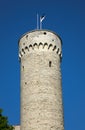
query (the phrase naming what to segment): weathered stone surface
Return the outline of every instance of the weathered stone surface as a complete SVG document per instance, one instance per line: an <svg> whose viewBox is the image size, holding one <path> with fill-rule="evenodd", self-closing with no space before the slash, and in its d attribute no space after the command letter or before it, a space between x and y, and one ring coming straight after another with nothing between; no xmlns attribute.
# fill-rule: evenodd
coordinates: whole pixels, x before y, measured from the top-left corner
<svg viewBox="0 0 85 130"><path fill-rule="evenodd" d="M17 125L13 127L16 129L13 130L20 130L20 127L21 126Z"/></svg>
<svg viewBox="0 0 85 130"><path fill-rule="evenodd" d="M37 31L29 32L22 37L19 42L19 55L21 63L21 130L63 130L63 112L62 97L61 78L60 65L60 61L62 57L61 46L61 41L57 35L52 32L45 30L35 30Z"/></svg>

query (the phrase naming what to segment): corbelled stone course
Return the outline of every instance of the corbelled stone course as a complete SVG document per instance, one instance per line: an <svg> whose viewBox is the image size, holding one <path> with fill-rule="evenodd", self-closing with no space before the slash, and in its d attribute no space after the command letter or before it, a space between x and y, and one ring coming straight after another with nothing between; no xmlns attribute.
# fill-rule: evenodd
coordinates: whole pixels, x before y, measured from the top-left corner
<svg viewBox="0 0 85 130"><path fill-rule="evenodd" d="M36 31L29 32L22 36L19 42L19 55L21 66L21 126L20 130L64 130L63 123L63 114L62 95L61 77L60 66L60 62L62 57L61 42L60 38L54 33L50 31L44 30L34 30Z"/></svg>

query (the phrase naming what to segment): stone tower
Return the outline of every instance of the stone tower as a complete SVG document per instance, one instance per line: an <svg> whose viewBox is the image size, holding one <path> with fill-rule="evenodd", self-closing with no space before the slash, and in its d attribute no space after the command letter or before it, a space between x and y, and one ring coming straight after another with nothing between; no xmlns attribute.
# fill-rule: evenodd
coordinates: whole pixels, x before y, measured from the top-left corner
<svg viewBox="0 0 85 130"><path fill-rule="evenodd" d="M63 115L62 96L61 76L60 67L60 62L62 57L62 53L61 46L62 44L60 39L58 35L57 35L53 32L46 30L34 30L23 35L19 41L19 55L21 66L21 119L20 130L64 130L63 123Z"/></svg>

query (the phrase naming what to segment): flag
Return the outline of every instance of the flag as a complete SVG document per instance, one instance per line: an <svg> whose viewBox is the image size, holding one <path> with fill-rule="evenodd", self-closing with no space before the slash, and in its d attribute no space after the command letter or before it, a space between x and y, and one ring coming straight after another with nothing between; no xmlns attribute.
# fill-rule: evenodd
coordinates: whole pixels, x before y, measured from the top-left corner
<svg viewBox="0 0 85 130"><path fill-rule="evenodd" d="M40 22L41 22L45 19L45 15L42 15L40 18Z"/></svg>

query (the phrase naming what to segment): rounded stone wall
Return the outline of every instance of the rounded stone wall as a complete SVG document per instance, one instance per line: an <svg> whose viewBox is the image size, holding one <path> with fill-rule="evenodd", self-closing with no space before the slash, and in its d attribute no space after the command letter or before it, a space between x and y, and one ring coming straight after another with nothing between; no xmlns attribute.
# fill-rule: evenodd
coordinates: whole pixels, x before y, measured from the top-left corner
<svg viewBox="0 0 85 130"><path fill-rule="evenodd" d="M61 45L61 41L59 37L54 33L50 31L44 30L34 30L36 31L29 32L22 36L19 42L19 55L21 66L21 130L63 130L63 115L62 96L61 78L60 65L60 61L62 57Z"/></svg>

